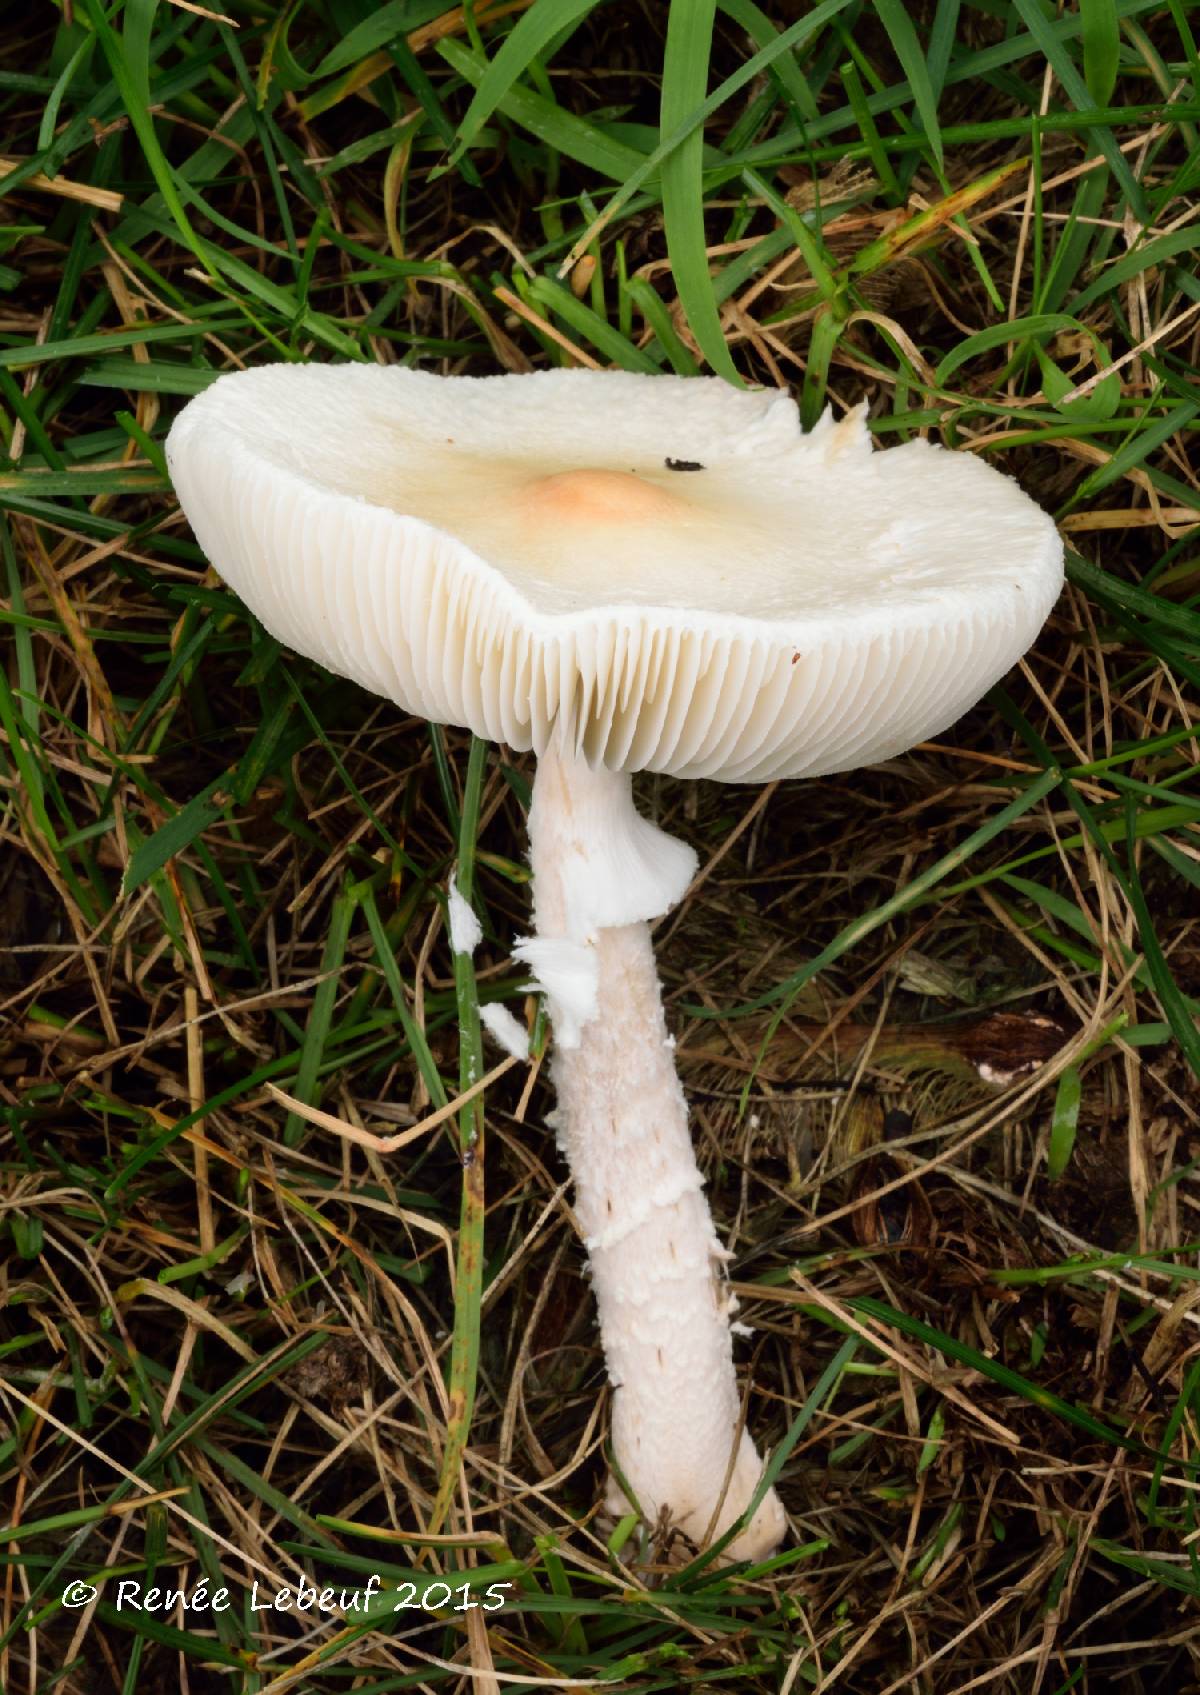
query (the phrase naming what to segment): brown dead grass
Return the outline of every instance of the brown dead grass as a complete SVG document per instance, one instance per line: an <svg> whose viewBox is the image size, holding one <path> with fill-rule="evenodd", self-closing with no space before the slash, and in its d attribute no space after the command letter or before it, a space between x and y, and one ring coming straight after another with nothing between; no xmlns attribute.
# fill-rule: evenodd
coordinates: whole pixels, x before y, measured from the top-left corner
<svg viewBox="0 0 1200 1695"><path fill-rule="evenodd" d="M0 832L0 1094L10 1119L4 1205L43 1231L39 1256L3 1266L6 1334L39 1331L3 1387L16 1445L4 1466L7 1522L16 1526L105 1500L200 1396L217 1398L160 1474L187 1494L150 1506L133 1485L86 1558L115 1567L156 1535L166 1564L195 1565L197 1503L237 1582L290 1579L319 1514L378 1526L376 1540L345 1541L383 1561L437 1494L460 1172L452 1145L437 1132L391 1157L310 1130L281 1143L282 1112L266 1087L212 1110L103 1211L102 1178L141 1142L292 1044L312 1013L333 904L355 851L381 847L326 753L312 738L203 838L265 973L248 974L209 869L193 847L167 868L181 949L163 928L161 884L119 899L132 836L152 834L168 812L111 752L147 687L141 652L86 631L179 638L153 581L214 586L167 544L184 536L173 501L158 494L95 498L126 530L101 546L61 517L16 524L27 611L55 627L34 640L36 695L49 707L44 754L77 819L114 823L88 847L112 907L92 919L45 845L20 784L7 778ZM1196 1283L1114 1266L1085 1279L1013 1287L995 1274L1073 1256L1173 1250L1200 1233L1190 1166L1200 1155L1196 1081L1173 1046L1088 1045L1123 1012L1132 1024L1161 1016L1127 965L1138 948L1128 903L1086 841L1042 863L1041 874L1090 921L1099 971L1064 960L1002 884L953 894L881 928L807 988L762 1051L766 1016L699 1020L686 1009L725 1011L787 978L852 918L889 898L1009 799L1030 754L988 707L884 769L759 794L646 782L643 800L709 862L702 893L661 927L663 967L711 1195L754 1342L744 1350L750 1419L770 1447L806 1398L865 1294L1033 1380L1154 1447L1195 1365ZM807 1688L797 1671L816 1643L820 1688L892 1694L1195 1688L1198 1631L1184 1595L1104 1560L1098 1538L1188 1569L1194 1432L1176 1430L1164 1528L1141 1508L1153 1462L1068 1428L1052 1410L898 1331L869 1325L875 1363L812 1422L784 1472L783 1495L799 1540L828 1539L828 1551L762 1586L793 1608L759 1666L754 1632L675 1621L688 1676L715 1689ZM449 1531L533 1560L537 1535L568 1546L572 1574L611 1569L594 1517L607 1393L544 1080L514 1072L488 1092L487 1259L479 1398ZM298 667L346 773L419 866L386 892L399 966L445 1076L457 1071L450 960L433 895L454 849L424 727ZM1194 688L1172 668L1105 626L1074 587L1010 689L1057 759L1082 766L1196 720ZM484 160L484 189L409 175L406 251L453 260L478 291L492 352L473 368L544 364L537 328L571 352L575 341L487 280L542 239L532 192ZM884 329L926 364L993 317L960 233L888 269L834 363L829 393L838 407L885 390ZM148 763L157 793L182 805L249 745L259 714L241 635L157 709L165 737ZM1077 545L1120 576L1137 576L1196 514L1161 500L1140 470L1065 522ZM61 1688L120 1689L129 1639L110 1620L62 1613L6 1649L0 1682L43 1689L54 1667L85 1655ZM504 971L525 896L521 810L495 767L488 773L480 882L492 937L479 963L484 984ZM1125 393L1147 393L1151 349L1195 358L1197 319L1166 308L1160 274L1140 278L1088 322L1128 355ZM974 416L956 427L962 450L985 452L1055 507L1106 450L1068 433L1043 449L1005 443L1020 418ZM584 31L567 57L579 110L652 92L636 6ZM727 324L754 381L798 383L808 333L762 322L804 284L796 260L728 305ZM409 1059L364 1052L330 1078L328 1112L382 1135L429 1111ZM451 1646L458 1669L440 1687L492 1688L492 1654L546 1679L546 1621L494 1624ZM1016 302L1030 233L1029 177L970 216L971 239ZM1176 981L1200 993L1194 909L1148 851L1140 864ZM327 216L380 250L388 240L378 157L340 176ZM177 312L111 245L90 275L112 297L103 322L166 322ZM424 1669L433 1678L446 1638L433 1628L373 1635L353 1649L372 1677ZM65 249L52 233L39 244L3 327L45 335ZM284 121L315 167L379 121L352 98L307 122L291 101ZM460 285L422 280L398 310L408 327L450 341L473 333ZM1070 1062L1084 1070L1076 1152L1057 1182L1044 1174L1056 1081ZM258 153L240 159L213 202L227 218L275 237ZM1053 798L969 869L1064 840L1078 822ZM319 1344L248 1400L239 1418L221 1389L246 1357L268 1358L298 1341ZM1074 137L1046 140L1047 219L1061 220L1088 161ZM58 440L110 425L111 391L77 387L55 417ZM654 213L624 226L631 262L671 304ZM883 204L838 221L830 245L848 257L896 223ZM344 1017L373 970L366 936L354 932L337 986L335 1017ZM158 274L171 286L196 288L193 261L170 243L146 241ZM958 150L949 161L955 185L1004 163L1008 145ZM224 367L272 356L254 336L205 339ZM302 1659L295 1630L277 1629L258 1689ZM178 1686L183 1661L152 1645L139 1690ZM1156 462L1194 491L1193 443L1165 442ZM182 1282L158 1280L216 1242L227 1257ZM20 1608L30 1572L9 1563L3 1579L6 1618ZM337 310L359 318L372 291L346 279ZM229 1687L223 1673L189 1667L190 1691ZM919 174L908 210L934 203L939 186ZM132 1361L153 1364L151 1421ZM319 281L350 268L324 244ZM32 216L46 185L30 181L16 198ZM465 767L465 741L448 734L451 767ZM253 901L238 873L252 865L263 892ZM132 403L152 430L161 402ZM1122 137L1137 157L1153 127Z"/></svg>

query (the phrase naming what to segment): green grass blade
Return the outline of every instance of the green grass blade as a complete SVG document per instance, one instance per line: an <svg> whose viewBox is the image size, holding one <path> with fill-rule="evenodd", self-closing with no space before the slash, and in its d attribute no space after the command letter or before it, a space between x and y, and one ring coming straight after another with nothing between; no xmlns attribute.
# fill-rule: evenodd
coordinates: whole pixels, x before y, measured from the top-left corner
<svg viewBox="0 0 1200 1695"><path fill-rule="evenodd" d="M599 222L607 225L659 169L670 154L729 99L786 53L794 53L829 21L849 5L852 0L822 0L812 11L783 31L715 89L706 99L686 113L679 127L669 135L664 136L633 172L621 180L621 186L602 209ZM586 235L570 251L560 267L560 274L565 274L588 245ZM743 166L731 162L731 174L736 174ZM751 150L753 157L744 159L743 164L755 162L757 155ZM681 17L680 30L684 28L687 19ZM681 7L684 0L675 0Z"/></svg>
<svg viewBox="0 0 1200 1695"><path fill-rule="evenodd" d="M1062 42L1048 26L1049 21L1036 0L1013 0L1013 5L1054 72L1063 89L1077 110L1084 111L1099 105ZM1143 225L1152 220L1143 191L1107 125L1095 132L1096 143L1122 187L1131 210Z"/></svg>
<svg viewBox="0 0 1200 1695"><path fill-rule="evenodd" d="M538 93L514 83L499 101L499 110L553 150L572 159L610 181L625 182L638 174L645 162L645 156L607 134L599 125L586 121ZM488 60L450 37L438 44L438 53L469 83L480 86L487 71Z"/></svg>
<svg viewBox="0 0 1200 1695"><path fill-rule="evenodd" d="M1052 1413L1057 1418L1109 1446L1131 1452L1144 1452L1143 1445L1114 1428L1085 1408L1066 1401L1058 1395L1045 1389L998 1359L984 1354L915 1317L871 1296L851 1296L846 1303L851 1309L940 1351L948 1358L967 1366L1031 1404Z"/></svg>
<svg viewBox="0 0 1200 1695"><path fill-rule="evenodd" d="M335 897L320 966L322 980L315 991L311 1013L306 1028L293 1092L297 1099L308 1105L319 1105L317 1082L330 1038L349 934L357 904L355 890L346 887ZM305 1121L293 1112L289 1112L285 1121L283 1140L287 1146L296 1146L306 1131Z"/></svg>
<svg viewBox="0 0 1200 1695"><path fill-rule="evenodd" d="M1120 58L1120 28L1115 0L1078 0L1082 31L1084 80L1094 103L1100 107L1107 107L1116 84Z"/></svg>
<svg viewBox="0 0 1200 1695"><path fill-rule="evenodd" d="M876 9L895 53L907 77L921 125L939 169L944 165L944 155L938 117L938 104L925 56L907 7L902 0L876 0Z"/></svg>
<svg viewBox="0 0 1200 1695"><path fill-rule="evenodd" d="M151 110L148 57L150 32L157 0L128 0L125 10L126 28L123 42L113 31L99 0L80 0L108 62L137 139L182 241L208 269L208 261L203 245L186 215L175 175L158 142Z"/></svg>
<svg viewBox="0 0 1200 1695"><path fill-rule="evenodd" d="M1047 1173L1053 1180L1061 1177L1068 1168L1075 1145L1082 1094L1080 1075L1077 1066L1069 1066L1060 1076L1053 1109L1047 1157Z"/></svg>
<svg viewBox="0 0 1200 1695"><path fill-rule="evenodd" d="M456 145L448 164L448 169L457 165L484 125L532 63L556 38L563 39L597 6L599 0L535 0L503 42L477 86L470 104L458 128Z"/></svg>
<svg viewBox="0 0 1200 1695"><path fill-rule="evenodd" d="M455 1310L448 1379L448 1407L438 1491L426 1529L430 1533L440 1530L458 1483L462 1459L470 1433L477 1388L484 1264L485 1186L485 1097L479 1094L461 1110L457 1130L462 1179L455 1287ZM483 1075L483 1052L477 987L472 955L454 951L454 966L460 1049L460 1088L467 1090ZM470 904L473 900L477 834L488 743L473 736L464 786L458 841L456 878L459 895Z"/></svg>
<svg viewBox="0 0 1200 1695"><path fill-rule="evenodd" d="M1168 965L1142 885L1136 854L1136 820L1138 810L1134 796L1126 794L1125 799L1126 893L1138 925L1139 937L1149 971L1163 1011L1179 1044L1196 1075L1200 1078L1200 1028Z"/></svg>
<svg viewBox="0 0 1200 1695"><path fill-rule="evenodd" d="M678 297L695 340L713 371L732 382L741 382L727 347L712 286L704 218L703 177L703 128L694 116L705 98L716 0L674 0L670 7L663 67L660 118L662 145L679 129L689 126L687 136L664 157L661 168L661 190L667 247Z"/></svg>
<svg viewBox="0 0 1200 1695"><path fill-rule="evenodd" d="M892 917L919 904L953 871L1050 794L1062 781L1061 773L1053 767L1032 782L1020 795L892 898L842 929L836 937L799 971L753 999L717 1013L695 1004L686 1008L692 1016L700 1018L745 1016L779 1002L789 1004L805 983Z"/></svg>

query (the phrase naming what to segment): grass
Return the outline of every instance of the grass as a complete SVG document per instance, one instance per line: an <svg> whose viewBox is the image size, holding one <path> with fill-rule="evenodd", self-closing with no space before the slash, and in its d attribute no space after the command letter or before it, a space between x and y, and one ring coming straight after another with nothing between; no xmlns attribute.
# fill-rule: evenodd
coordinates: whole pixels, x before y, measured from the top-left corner
<svg viewBox="0 0 1200 1695"><path fill-rule="evenodd" d="M1200 557L1196 554L1200 56L1183 0L773 4L575 0L183 4L79 0L35 13L0 49L0 626L0 1234L6 1257L0 1337L0 1686L13 1691L544 1689L1066 1692L1197 1688L1199 998ZM790 385L808 420L866 397L881 448L918 434L999 465L1056 515L1069 550L1069 586L1030 659L953 731L878 770L759 792L647 782L642 801L700 849L706 890L659 929L684 1082L751 1339L741 1363L795 1534L774 1560L733 1570L596 1519L607 1417L602 1368L539 1060L459 1100L494 1059L479 1043L478 998L525 1002L507 950L525 923L528 760L416 722L278 648L206 566L170 495L161 443L176 408L225 369L294 358L392 360L477 372L584 363ZM485 925L477 977L444 936L445 887L453 868ZM227 1596L227 1606L118 1607L121 1582ZM256 1598L303 1584L347 1591L342 1610L256 1610ZM317 1114L401 1141L386 1155L332 1133ZM455 1609L461 1584L506 1584L496 1611Z"/></svg>

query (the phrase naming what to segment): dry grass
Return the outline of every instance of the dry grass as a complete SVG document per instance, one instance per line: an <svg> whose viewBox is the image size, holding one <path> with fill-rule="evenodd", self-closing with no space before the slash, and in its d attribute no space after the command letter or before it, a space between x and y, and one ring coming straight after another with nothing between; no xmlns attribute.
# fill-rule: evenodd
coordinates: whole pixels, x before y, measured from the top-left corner
<svg viewBox="0 0 1200 1695"><path fill-rule="evenodd" d="M533 1689L614 1681L633 1690L1146 1691L1198 1689L1198 966L1196 418L1198 64L1179 5L1083 5L1088 45L1028 8L963 7L933 97L942 145L915 101L895 6L849 8L787 60L812 99L763 72L712 118L703 232L718 289L721 337L751 381L794 386L807 411L868 396L881 446L920 432L1001 465L1061 520L1072 580L1030 661L941 741L856 776L756 791L645 780L642 802L701 852L703 883L658 935L702 1163L753 1339L742 1351L752 1426L777 1450L794 1539L756 1571L713 1571L636 1532L612 1546L596 1517L608 1407L589 1294L539 1068L512 1067L485 1091L486 1151L465 1186L453 1125L461 1004L440 901L455 856L472 852L485 933L477 988L532 1016L507 950L526 922L523 813L529 762L426 727L276 648L205 565L164 482L160 440L180 400L218 371L282 357L362 357L481 372L568 362L704 366L710 353L686 212L665 217L654 176L589 237L614 185L596 161L655 145L665 7L603 6L491 116L449 171L444 142L520 6L416 18L415 35L352 36L371 9L231 7L230 17L130 3L110 30L95 5L4 49L0 336L5 663L0 691L0 1040L4 1561L0 1686L18 1691ZM363 1581L511 1582L500 1612L254 1613L250 1587ZM116 1610L120 1579L232 1591L229 1612ZM747 63L746 8L718 13L709 87ZM275 1088L358 1129L412 1137L381 1155L280 1106ZM954 7L910 9L929 58ZM482 1241L481 1295L463 1299L463 1245ZM59 1602L75 1580L99 1590L81 1611ZM38 123L78 48L45 136Z"/></svg>

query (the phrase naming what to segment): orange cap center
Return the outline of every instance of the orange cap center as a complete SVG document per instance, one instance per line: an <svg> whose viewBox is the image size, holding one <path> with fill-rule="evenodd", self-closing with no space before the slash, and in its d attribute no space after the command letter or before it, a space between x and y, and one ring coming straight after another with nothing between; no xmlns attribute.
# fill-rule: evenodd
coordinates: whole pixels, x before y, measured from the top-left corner
<svg viewBox="0 0 1200 1695"><path fill-rule="evenodd" d="M548 475L531 481L522 490L523 504L539 517L589 523L622 523L665 518L677 513L681 503L676 496L632 473L598 469L582 469Z"/></svg>

